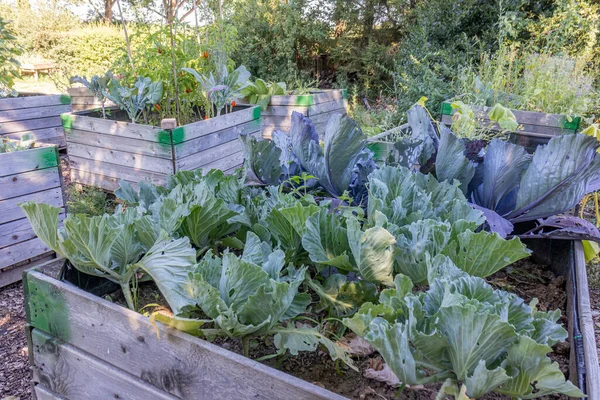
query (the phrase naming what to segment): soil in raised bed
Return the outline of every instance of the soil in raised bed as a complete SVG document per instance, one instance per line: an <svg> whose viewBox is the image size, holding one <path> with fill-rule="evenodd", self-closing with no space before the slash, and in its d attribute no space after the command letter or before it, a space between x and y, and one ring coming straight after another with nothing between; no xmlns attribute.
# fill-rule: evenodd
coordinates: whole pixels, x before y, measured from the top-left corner
<svg viewBox="0 0 600 400"><path fill-rule="evenodd" d="M287 355L262 361L262 363L351 399L383 399L418 400L435 399L441 384L433 384L417 389L399 389L363 376L365 370L380 361L380 357L376 355L355 358L355 363L360 372L353 371L340 363L333 362L327 353L320 351L315 352L303 352L296 356ZM555 276L547 267L535 263L527 259L514 264L488 278L488 282L497 288L516 293L528 303L535 298L539 299L538 308L543 311L561 309L562 314L560 321L566 329L566 303L567 297L564 277ZM138 296L138 304L140 308L148 304L159 304L161 308L168 310L167 303L153 283L141 284ZM259 338L250 341L250 358L256 360L277 352L270 338ZM569 344L565 342L556 345L548 356L559 364L561 371L568 377L569 353ZM242 344L240 340L225 338L216 338L213 343L238 354L242 354ZM125 307L125 302L119 291L104 297ZM492 393L482 397L487 400L496 399L508 400L508 397ZM551 395L539 399L566 399L566 396Z"/></svg>

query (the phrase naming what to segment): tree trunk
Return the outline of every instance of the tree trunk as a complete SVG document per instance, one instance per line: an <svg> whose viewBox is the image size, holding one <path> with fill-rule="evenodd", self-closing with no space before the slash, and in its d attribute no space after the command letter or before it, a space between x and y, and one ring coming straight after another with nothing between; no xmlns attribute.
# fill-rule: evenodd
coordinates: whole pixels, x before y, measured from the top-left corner
<svg viewBox="0 0 600 400"><path fill-rule="evenodd" d="M104 21L107 23L111 23L113 18L113 13L112 8L114 5L116 0L105 0L105 4Z"/></svg>

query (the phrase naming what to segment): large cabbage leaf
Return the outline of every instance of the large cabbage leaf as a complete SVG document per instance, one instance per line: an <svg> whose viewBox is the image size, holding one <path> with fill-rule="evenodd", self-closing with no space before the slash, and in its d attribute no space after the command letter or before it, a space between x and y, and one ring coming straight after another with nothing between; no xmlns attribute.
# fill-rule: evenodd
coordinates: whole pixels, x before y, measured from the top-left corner
<svg viewBox="0 0 600 400"><path fill-rule="evenodd" d="M480 278L441 273L427 292L419 294L412 293L412 284L406 276L398 275L395 279L395 288L384 290L380 296L380 304L365 303L353 317L344 319L344 324L376 348L396 376L403 384L414 385L445 381L440 394L444 393L447 386L458 387L459 383L463 384L462 391L472 398L477 398L493 391L517 398L530 398L556 393L576 397L583 397L582 393L570 383L546 355L551 349L546 344L566 339L566 333L556 322L558 313L540 314L513 294L494 289ZM540 320L544 320L544 329L538 329ZM450 272L446 260L443 270Z"/></svg>
<svg viewBox="0 0 600 400"><path fill-rule="evenodd" d="M576 134L574 135L561 135L550 140L548 144L537 149L528 168L521 177L515 208L507 216L513 223L534 220L562 213L574 207L584 195L588 193L590 183L600 175L600 159L597 155L598 141L586 135Z"/></svg>

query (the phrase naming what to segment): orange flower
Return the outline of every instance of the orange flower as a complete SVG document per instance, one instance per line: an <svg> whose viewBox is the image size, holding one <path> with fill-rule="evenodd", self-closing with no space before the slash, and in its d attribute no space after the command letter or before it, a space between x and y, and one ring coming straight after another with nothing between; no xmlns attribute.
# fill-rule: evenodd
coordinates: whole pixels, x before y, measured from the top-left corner
<svg viewBox="0 0 600 400"><path fill-rule="evenodd" d="M191 89L190 88L186 88L185 93L190 93L191 91Z"/></svg>
<svg viewBox="0 0 600 400"><path fill-rule="evenodd" d="M207 116L206 114L204 117L204 120L208 120L209 118L208 114Z"/></svg>
<svg viewBox="0 0 600 400"><path fill-rule="evenodd" d="M155 104L154 106L157 111L161 111L161 106L159 104Z"/></svg>
<svg viewBox="0 0 600 400"><path fill-rule="evenodd" d="M206 58L210 57L209 56L209 55L208 51L204 51L203 53L203 57Z"/></svg>
<svg viewBox="0 0 600 400"><path fill-rule="evenodd" d="M236 101L235 100L231 102L231 106L234 107L236 107Z"/></svg>

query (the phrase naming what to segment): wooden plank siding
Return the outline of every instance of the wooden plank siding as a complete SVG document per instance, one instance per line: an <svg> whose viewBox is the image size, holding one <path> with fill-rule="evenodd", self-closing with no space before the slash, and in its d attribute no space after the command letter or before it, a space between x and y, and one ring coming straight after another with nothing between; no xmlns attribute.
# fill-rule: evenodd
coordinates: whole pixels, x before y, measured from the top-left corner
<svg viewBox="0 0 600 400"><path fill-rule="evenodd" d="M71 105L69 96L63 95L32 95L20 97L0 99L0 135L12 139L19 139L26 134L31 134L35 140L39 143L55 144L62 148L65 146L64 132L61 125L60 115L71 111Z"/></svg>
<svg viewBox="0 0 600 400"><path fill-rule="evenodd" d="M241 155L241 144L238 138L240 134L260 135L261 121L260 108L256 106L239 106L231 113L171 129L166 129L140 124L105 119L89 116L90 111L75 112L63 115L63 124L66 134L72 181L85 185L96 186L108 191L115 191L119 186L119 178L134 185L143 180L149 180L156 184L164 184L168 175L181 170L189 170L222 166L228 170L241 166L243 159Z"/></svg>
<svg viewBox="0 0 600 400"><path fill-rule="evenodd" d="M101 109L102 105L100 101L96 98L88 88L84 87L76 87L72 88L68 88L67 91L71 98L72 110L75 111L81 111L97 109ZM112 107L116 106L112 101L108 100L105 103L105 107Z"/></svg>
<svg viewBox="0 0 600 400"><path fill-rule="evenodd" d="M140 398L217 399L324 399L341 400L343 397L200 339L158 323L154 327L147 317L88 293L68 283L58 281L38 271L29 270L24 278L27 321L32 326L30 352L34 374L34 384L41 385L57 395L72 399ZM102 394L98 388L105 389Z"/></svg>
<svg viewBox="0 0 600 400"><path fill-rule="evenodd" d="M347 94L345 89L339 90L328 90L316 91L306 95L302 95L272 96L266 110L262 112L262 137L266 139L271 139L273 130L280 130L288 132L291 126L291 116L294 111L299 112L310 118L320 136L324 137L326 124L331 114L336 113L347 114L348 108Z"/></svg>
<svg viewBox="0 0 600 400"><path fill-rule="evenodd" d="M538 145L546 144L552 137L564 134L571 134L576 133L579 128L580 121L580 117L546 113L516 110L511 109L519 125L518 131L509 133L511 142L524 146L530 152L534 151ZM489 127L494 131L502 131L499 125L489 119L488 113L492 107L474 106L470 106L474 112L479 125L483 127ZM441 122L449 126L453 123L453 116L457 111L451 107L451 102L446 101L441 104Z"/></svg>
<svg viewBox="0 0 600 400"><path fill-rule="evenodd" d="M48 247L37 238L24 214L17 204L27 201L33 201L50 204L63 209L59 219L64 217L64 201L57 146L40 144L36 148L8 153L0 153L0 220L0 288L19 280L22 270L29 267L35 262L54 254Z"/></svg>

